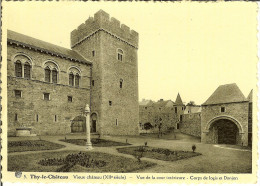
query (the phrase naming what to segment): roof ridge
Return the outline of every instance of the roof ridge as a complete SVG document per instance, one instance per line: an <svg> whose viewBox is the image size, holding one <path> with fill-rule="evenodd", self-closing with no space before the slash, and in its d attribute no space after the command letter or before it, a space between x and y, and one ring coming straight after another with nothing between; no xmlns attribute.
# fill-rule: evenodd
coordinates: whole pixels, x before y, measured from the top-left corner
<svg viewBox="0 0 260 186"><path fill-rule="evenodd" d="M247 100L242 92L239 88L236 83L232 83L230 84L220 85L202 105L211 105L218 104L231 103L242 102L247 101Z"/></svg>
<svg viewBox="0 0 260 186"><path fill-rule="evenodd" d="M81 62L83 63L92 64L92 63L77 52L74 50L67 48L51 43L44 41L40 39L35 38L31 36L27 36L27 35L16 32L12 30L6 30L8 31L7 36L7 41L12 44L13 43L27 47L29 47L29 49L35 49L36 51L38 50L41 52L49 53L53 55L55 55L59 57L72 60Z"/></svg>

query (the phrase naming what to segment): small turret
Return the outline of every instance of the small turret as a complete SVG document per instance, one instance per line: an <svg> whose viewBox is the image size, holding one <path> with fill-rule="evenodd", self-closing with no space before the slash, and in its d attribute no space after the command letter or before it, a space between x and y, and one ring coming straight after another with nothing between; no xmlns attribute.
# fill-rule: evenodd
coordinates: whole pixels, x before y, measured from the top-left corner
<svg viewBox="0 0 260 186"><path fill-rule="evenodd" d="M178 105L184 105L181 98L179 92L176 98L175 104Z"/></svg>

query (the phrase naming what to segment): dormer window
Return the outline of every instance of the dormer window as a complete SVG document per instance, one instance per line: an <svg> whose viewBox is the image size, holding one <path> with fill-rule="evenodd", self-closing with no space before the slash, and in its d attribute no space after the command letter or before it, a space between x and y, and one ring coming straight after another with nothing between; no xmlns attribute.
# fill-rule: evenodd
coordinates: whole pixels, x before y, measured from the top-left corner
<svg viewBox="0 0 260 186"><path fill-rule="evenodd" d="M123 61L123 50L119 49L117 51L117 58L119 61Z"/></svg>

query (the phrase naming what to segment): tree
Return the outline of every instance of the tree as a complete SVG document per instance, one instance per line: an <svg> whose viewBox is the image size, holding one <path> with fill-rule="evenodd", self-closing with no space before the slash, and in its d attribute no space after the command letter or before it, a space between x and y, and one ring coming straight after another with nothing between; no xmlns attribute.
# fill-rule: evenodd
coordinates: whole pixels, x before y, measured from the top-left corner
<svg viewBox="0 0 260 186"><path fill-rule="evenodd" d="M196 106L195 102L194 101L190 101L187 105L188 106Z"/></svg>

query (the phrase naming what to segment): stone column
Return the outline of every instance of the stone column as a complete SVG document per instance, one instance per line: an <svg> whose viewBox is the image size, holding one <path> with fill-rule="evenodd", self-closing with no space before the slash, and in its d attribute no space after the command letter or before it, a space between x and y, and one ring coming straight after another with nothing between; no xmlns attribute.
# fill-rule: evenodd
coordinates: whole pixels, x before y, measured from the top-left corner
<svg viewBox="0 0 260 186"><path fill-rule="evenodd" d="M86 148L87 150L91 150L92 148L91 140L90 135L90 109L88 103L85 108L85 112L86 124L86 137L87 141L86 142Z"/></svg>

